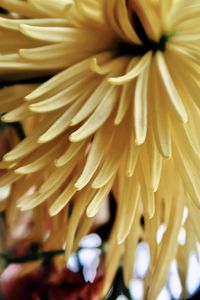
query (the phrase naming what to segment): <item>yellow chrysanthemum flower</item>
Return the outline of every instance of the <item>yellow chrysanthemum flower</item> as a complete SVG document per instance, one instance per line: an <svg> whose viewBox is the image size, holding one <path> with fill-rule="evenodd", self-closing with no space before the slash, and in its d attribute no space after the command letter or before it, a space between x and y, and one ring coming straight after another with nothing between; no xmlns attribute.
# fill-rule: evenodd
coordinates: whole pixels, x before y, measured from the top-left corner
<svg viewBox="0 0 200 300"><path fill-rule="evenodd" d="M6 169L6 175L0 179L0 185L18 183L18 207L24 210L33 209L38 206L48 208L51 216L58 215L59 225L52 233L52 241L56 238L62 243L67 229L66 259L77 245L80 238L87 233L104 199L112 189L118 206L114 227L111 234L107 251L105 284L103 294L107 292L121 257L123 261L125 281L127 285L132 275L133 252L140 236L149 243L151 255L151 264L146 282L146 294L148 298L154 300L165 282L171 260L177 255L179 261L188 256L191 249L195 249L199 234L199 199L200 187L199 180L200 158L198 128L200 102L198 98L200 81L199 56L199 26L200 2L196 0L162 0L158 1L134 0L64 0L60 1L50 0L0 0L0 5L10 13L0 19L0 35L3 42L0 48L0 78L13 80L57 74L37 88L16 99L15 95L7 100L6 96L10 88L5 88L2 92L3 105L0 104L1 112L8 112L2 117L5 122L23 121L35 116L37 120L37 124L23 141L5 156L0 167ZM183 255L179 250L177 238L182 225L189 231ZM159 226L164 223L167 229L159 246L156 241L156 234ZM58 231L73 198L73 209L68 221L64 221L62 233ZM184 206L189 210L186 225L182 223ZM145 229L142 233L139 223L141 215L145 217ZM35 191L31 196L20 198L33 187ZM19 87L31 89L33 85L25 84Z"/></svg>

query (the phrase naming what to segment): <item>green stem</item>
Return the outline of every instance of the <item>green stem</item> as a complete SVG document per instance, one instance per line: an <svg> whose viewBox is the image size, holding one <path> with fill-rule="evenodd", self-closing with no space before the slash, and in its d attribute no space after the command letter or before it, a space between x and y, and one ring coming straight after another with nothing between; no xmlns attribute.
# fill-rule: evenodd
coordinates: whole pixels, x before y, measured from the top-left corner
<svg viewBox="0 0 200 300"><path fill-rule="evenodd" d="M4 253L0 253L0 257L5 261L7 265L14 263L17 264L22 264L39 260L48 260L54 257L55 256L62 255L64 254L64 250L62 249L58 249L60 250L55 250L38 253L29 254L24 256L14 257L10 257L8 254Z"/></svg>
<svg viewBox="0 0 200 300"><path fill-rule="evenodd" d="M8 265L12 263L18 264L22 264L39 260L49 260L56 256L60 255L64 255L65 251L64 249L57 249L59 250L54 250L42 252L28 254L23 256L13 257L6 253L0 253L0 258L4 260L6 263ZM96 248L94 249L99 249L103 250L104 244L103 244ZM81 246L78 250L84 249ZM84 247L85 250L87 247Z"/></svg>

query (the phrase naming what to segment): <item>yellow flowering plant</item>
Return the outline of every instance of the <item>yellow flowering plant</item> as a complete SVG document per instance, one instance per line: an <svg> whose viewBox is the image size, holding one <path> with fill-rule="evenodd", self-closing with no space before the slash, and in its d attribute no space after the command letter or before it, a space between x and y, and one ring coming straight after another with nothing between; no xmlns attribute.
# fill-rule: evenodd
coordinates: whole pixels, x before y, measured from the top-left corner
<svg viewBox="0 0 200 300"><path fill-rule="evenodd" d="M49 214L52 221L50 236L46 240L45 229L41 225L40 238L47 248L65 247L65 260L78 246L79 240L88 233L101 206L112 190L117 206L117 211L113 228L106 246L105 277L102 295L107 294L120 262L123 266L124 280L127 286L131 280L135 249L140 238L146 241L150 247L151 262L145 282L145 296L151 300L155 300L167 278L171 261L176 257L180 266L181 278L184 285L190 251L195 250L200 237L199 225L200 159L200 141L198 132L200 69L199 65L200 33L199 25L200 1L196 0L73 0L26 0L0 0L0 6L6 10L8 14L2 14L0 20L0 78L5 86L1 91L0 112L5 113L1 119L5 122L21 122L26 127L26 123L34 121L34 125L26 132L28 136L12 150L5 155L0 165L5 174L0 178L0 186L13 185L15 191L13 199L3 205L4 209L15 211L15 206L22 210L32 210L41 224ZM181 227L185 228L187 235L184 247L178 246L178 235ZM156 239L157 231L163 223L167 228L159 245ZM184 208L188 213L187 220L183 225L183 216ZM144 216L145 228L140 227L140 216ZM39 77L43 83L33 81ZM6 86L6 79L10 86ZM45 76L50 78L45 81Z"/></svg>

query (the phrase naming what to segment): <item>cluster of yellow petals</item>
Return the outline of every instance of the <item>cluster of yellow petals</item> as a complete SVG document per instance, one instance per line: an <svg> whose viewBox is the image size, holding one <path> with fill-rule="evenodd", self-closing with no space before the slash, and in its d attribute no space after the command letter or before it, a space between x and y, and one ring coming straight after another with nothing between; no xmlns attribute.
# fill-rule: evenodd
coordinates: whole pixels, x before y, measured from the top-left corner
<svg viewBox="0 0 200 300"><path fill-rule="evenodd" d="M57 248L66 242L66 260L76 248L80 239L90 230L94 218L110 191L114 193L117 204L117 216L108 242L106 258L106 273L103 294L107 293L121 259L124 267L124 278L127 286L131 278L134 252L140 237L149 243L151 262L146 282L146 294L149 300L155 300L166 280L171 261L176 257L184 270L181 275L184 283L189 253L195 249L200 237L200 216L198 208L200 204L200 141L198 130L200 101L199 97L200 77L199 56L200 42L200 2L196 0L153 0L42 0L0 0L0 6L11 12L0 17L0 80L16 80L56 75L42 84L20 84L0 89L0 112L6 114L1 118L6 122L34 122L33 128L27 133L27 137L5 156L0 164L5 173L0 179L0 186L14 184L12 206L9 201L3 207L13 212L16 205L23 210L33 210L41 223L48 210L53 224L50 236L47 241L41 227L41 237L44 241L44 247ZM132 13L137 15L146 34L146 39L158 45L161 38L165 37L165 49L149 49L142 55L116 55L114 47L120 43L133 47L144 47L144 42L132 19ZM188 233L185 245L181 250L178 244L178 234L183 225ZM160 224L166 224L166 231L160 245L155 238ZM189 211L186 223L182 224L184 207ZM145 221L145 230L140 227L140 219L143 214ZM72 215L68 214L69 202L73 202Z"/></svg>

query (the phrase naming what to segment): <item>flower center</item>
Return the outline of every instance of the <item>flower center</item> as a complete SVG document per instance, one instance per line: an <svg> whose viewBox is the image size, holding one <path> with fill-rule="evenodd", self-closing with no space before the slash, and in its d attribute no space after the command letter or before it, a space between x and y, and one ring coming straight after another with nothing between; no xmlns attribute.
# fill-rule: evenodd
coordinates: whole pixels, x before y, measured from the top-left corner
<svg viewBox="0 0 200 300"><path fill-rule="evenodd" d="M165 51L166 45L166 44L170 38L171 35L167 34L165 34L161 36L159 41L154 41L150 39L149 39L139 18L136 13L133 13L132 18L132 22L135 30L138 36L142 42L142 45L133 44L133 43L125 41L117 41L114 47L114 52L116 56L132 56L130 57L137 56L142 56L149 51L151 51L154 53L159 50L163 52Z"/></svg>

